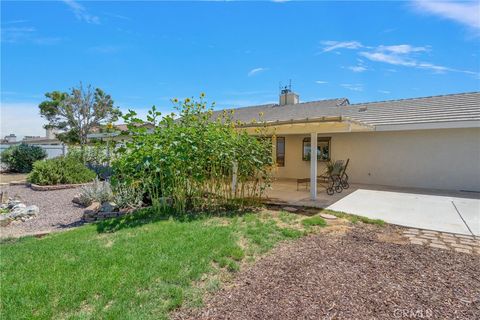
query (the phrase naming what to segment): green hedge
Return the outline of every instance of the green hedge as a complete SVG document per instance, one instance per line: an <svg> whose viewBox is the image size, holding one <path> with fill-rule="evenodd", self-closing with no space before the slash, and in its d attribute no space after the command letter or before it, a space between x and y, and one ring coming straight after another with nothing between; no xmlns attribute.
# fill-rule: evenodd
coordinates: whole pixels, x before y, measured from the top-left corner
<svg viewBox="0 0 480 320"><path fill-rule="evenodd" d="M30 172L35 161L41 160L47 157L46 151L42 148L38 146L29 145L21 143L23 144L11 146L5 150L1 154L1 162L7 165L8 169L13 172L26 173Z"/></svg>
<svg viewBox="0 0 480 320"><path fill-rule="evenodd" d="M76 184L89 182L95 179L96 175L93 171L87 168L82 162L75 158L66 156L68 157L62 157L39 161L34 163L32 172L28 175L28 181L35 184L42 185L71 184Z"/></svg>

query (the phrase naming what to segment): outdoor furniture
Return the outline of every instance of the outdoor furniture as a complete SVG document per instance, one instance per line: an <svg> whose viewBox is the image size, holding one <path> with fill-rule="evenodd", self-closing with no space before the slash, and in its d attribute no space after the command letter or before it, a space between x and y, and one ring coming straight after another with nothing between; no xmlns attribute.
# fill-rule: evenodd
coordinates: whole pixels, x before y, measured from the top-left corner
<svg viewBox="0 0 480 320"><path fill-rule="evenodd" d="M340 194L343 190L341 178L342 170L344 166L344 160L338 160L322 175L317 177L317 183L321 182L319 183L325 188L328 195L332 195L336 192Z"/></svg>
<svg viewBox="0 0 480 320"><path fill-rule="evenodd" d="M348 158L344 166L344 160L338 160L323 174L317 177L317 184L319 184L325 188L328 195L333 195L336 191L338 194L349 187L348 180L348 176L346 173L346 169L350 160ZM305 183L305 188L307 188L307 184L310 182L310 178L301 178L297 180L297 190L299 190L299 185Z"/></svg>
<svg viewBox="0 0 480 320"><path fill-rule="evenodd" d="M348 189L349 187L348 178L349 178L347 173L346 172L349 163L349 159L348 158L345 164L342 169L340 176L341 186L342 184L343 189Z"/></svg>

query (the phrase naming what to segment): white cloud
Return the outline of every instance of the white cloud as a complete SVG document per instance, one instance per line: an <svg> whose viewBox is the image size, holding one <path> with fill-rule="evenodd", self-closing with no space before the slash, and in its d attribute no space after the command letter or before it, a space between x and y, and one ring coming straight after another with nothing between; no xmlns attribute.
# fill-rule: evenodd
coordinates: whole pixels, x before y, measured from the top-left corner
<svg viewBox="0 0 480 320"><path fill-rule="evenodd" d="M394 54L389 53L377 52L360 52L359 54L364 57L370 60L378 62L382 62L394 65L409 66L413 67L414 65L415 67L415 62L410 60L408 57L405 57Z"/></svg>
<svg viewBox="0 0 480 320"><path fill-rule="evenodd" d="M267 70L268 70L268 68L258 67L260 68L255 68L249 71L248 74L249 77L256 75Z"/></svg>
<svg viewBox="0 0 480 320"><path fill-rule="evenodd" d="M320 43L324 46L322 50L323 52L327 52L332 51L339 49L355 49L362 48L363 46L360 42L356 41L343 41L345 42L337 41L323 41Z"/></svg>
<svg viewBox="0 0 480 320"><path fill-rule="evenodd" d="M385 46L381 45L376 49L380 51L385 51L397 54L407 54L415 52L421 52L426 51L429 49L426 47L416 47L406 44L400 44L402 45L397 45Z"/></svg>
<svg viewBox="0 0 480 320"><path fill-rule="evenodd" d="M28 20L20 19L18 20L13 20L2 22L3 25L6 25L15 24L28 22Z"/></svg>
<svg viewBox="0 0 480 320"><path fill-rule="evenodd" d="M347 68L354 72L359 73L363 72L367 70L369 70L365 67L360 65L358 66L351 66Z"/></svg>
<svg viewBox="0 0 480 320"><path fill-rule="evenodd" d="M362 92L364 90L363 85L364 84L341 84L341 86L345 88L353 91Z"/></svg>
<svg viewBox="0 0 480 320"><path fill-rule="evenodd" d="M436 73L457 72L473 75L478 75L478 73L466 70L461 70L444 66L433 64L432 63L419 61L407 55L391 53L377 52L360 52L359 54L368 59L373 61L387 63L387 64L403 66L408 67L413 67L413 68L430 70Z"/></svg>
<svg viewBox="0 0 480 320"><path fill-rule="evenodd" d="M32 38L33 34L35 33L36 29L32 27L9 27L5 28L1 28L1 40L2 42L11 43L17 43L27 41Z"/></svg>
<svg viewBox="0 0 480 320"><path fill-rule="evenodd" d="M64 3L68 6L69 6L72 11L75 15L78 20L83 21L90 24L98 24L100 23L100 19L98 16L92 15L87 11L85 7L76 1L74 0L63 0Z"/></svg>
<svg viewBox="0 0 480 320"><path fill-rule="evenodd" d="M480 30L480 2L476 1L461 2L459 1L433 1L417 0L413 1L414 7L419 11L434 15L460 23L476 30Z"/></svg>
<svg viewBox="0 0 480 320"><path fill-rule="evenodd" d="M315 82L315 83L320 84L325 84L329 82L325 81L318 80L316 81Z"/></svg>
<svg viewBox="0 0 480 320"><path fill-rule="evenodd" d="M473 75L477 77L480 77L479 73L467 70L462 70L445 66L437 65L433 63L419 60L418 56L430 50L430 46L413 46L409 44L389 45L381 45L374 47L363 45L356 41L347 42L329 41L323 41L322 44L329 45L322 50L326 52L338 49L351 49L356 50L357 54L371 61L385 63L393 65L429 70L436 73L457 72ZM368 68L364 65L362 60L358 59L356 60L360 63L356 66L347 67L354 72L362 72L367 70Z"/></svg>
<svg viewBox="0 0 480 320"><path fill-rule="evenodd" d="M26 135L39 136L44 136L45 132L43 126L46 122L39 114L38 104L33 102L17 103L4 103L3 100L1 106L0 135L2 138L6 135L12 133L16 134L19 139Z"/></svg>

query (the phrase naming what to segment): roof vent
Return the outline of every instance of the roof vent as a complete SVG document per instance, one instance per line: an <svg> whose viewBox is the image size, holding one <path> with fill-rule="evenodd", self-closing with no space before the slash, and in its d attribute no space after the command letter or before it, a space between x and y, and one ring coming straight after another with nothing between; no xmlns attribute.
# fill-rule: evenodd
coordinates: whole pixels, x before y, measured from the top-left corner
<svg viewBox="0 0 480 320"><path fill-rule="evenodd" d="M288 86L283 86L280 84L279 106L298 104L299 102L299 95L298 95L292 91L291 86L291 79Z"/></svg>
<svg viewBox="0 0 480 320"><path fill-rule="evenodd" d="M364 107L360 107L358 110L358 112L363 112L367 111L367 107L365 105Z"/></svg>

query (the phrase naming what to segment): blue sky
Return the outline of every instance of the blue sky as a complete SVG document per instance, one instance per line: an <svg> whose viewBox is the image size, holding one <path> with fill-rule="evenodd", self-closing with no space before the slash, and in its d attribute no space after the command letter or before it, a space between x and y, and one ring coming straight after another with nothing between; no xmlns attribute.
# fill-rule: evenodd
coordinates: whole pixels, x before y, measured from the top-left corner
<svg viewBox="0 0 480 320"><path fill-rule="evenodd" d="M244 106L277 101L279 82L287 83L290 78L294 89L303 101L340 97L348 97L352 103L474 91L480 90L480 13L479 2L374 1L366 2L171 2L149 1L145 2L81 1L68 0L44 2L1 1L1 136L12 132L21 135L43 135L42 123L37 106L46 91L67 90L81 82L102 88L111 95L122 110L135 109L142 115L153 103L163 111L171 111L170 98L195 96L205 91L209 101L216 101L219 108Z"/></svg>

